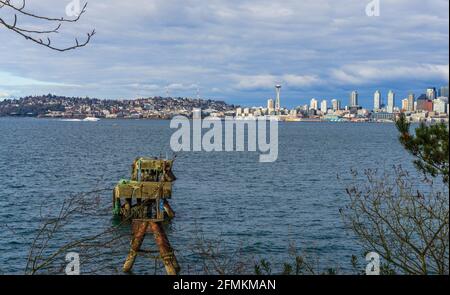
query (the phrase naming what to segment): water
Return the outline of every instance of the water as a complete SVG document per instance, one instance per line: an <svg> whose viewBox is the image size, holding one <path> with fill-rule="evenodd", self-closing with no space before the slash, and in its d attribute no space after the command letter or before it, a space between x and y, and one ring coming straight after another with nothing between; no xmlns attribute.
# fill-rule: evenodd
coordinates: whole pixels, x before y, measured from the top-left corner
<svg viewBox="0 0 450 295"><path fill-rule="evenodd" d="M200 231L208 238L220 238L225 249L242 249L244 254L255 259L265 258L279 267L289 259L288 250L290 244L319 258L325 267L339 266L343 270L348 269L351 255L361 255L361 250L352 234L344 228L339 211L347 202L345 187L351 181L350 168L389 168L395 163L411 169L411 159L398 142L395 126L390 124L302 123L279 123L279 157L276 163L259 163L259 154L246 152L186 153L179 154L173 171L178 178L175 184L171 204L177 215L168 231L169 238L186 272L186 265L194 268L200 263L190 252L193 236ZM0 271L4 273L22 273L26 262L27 253L38 226L40 206L58 209L65 196L100 188L112 188L120 178L129 178L131 163L136 156L156 156L170 152L169 140L173 131L169 127L169 121L105 120L96 123L16 118L0 118L0 224L7 224L15 233L2 227L0 245ZM111 214L104 214L99 217L81 221L76 225L75 236L82 236L111 223ZM137 273L152 273L152 261L138 257L135 268ZM110 257L104 252L105 259L113 259L119 268L128 250L124 247L123 254ZM104 193L101 201L106 207L111 201L111 193ZM62 240L55 240L56 246Z"/></svg>

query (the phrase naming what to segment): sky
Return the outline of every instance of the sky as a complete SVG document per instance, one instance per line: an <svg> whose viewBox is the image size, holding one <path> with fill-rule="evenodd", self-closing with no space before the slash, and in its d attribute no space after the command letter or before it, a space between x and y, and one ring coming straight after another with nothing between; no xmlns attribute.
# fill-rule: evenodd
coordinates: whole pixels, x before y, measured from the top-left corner
<svg viewBox="0 0 450 295"><path fill-rule="evenodd" d="M0 98L51 93L61 95L118 99L157 96L198 97L216 99L245 106L265 106L268 98L275 97L275 84L282 84L282 106L292 107L308 103L312 99L341 99L343 105L348 104L350 91L357 90L360 94L360 104L371 108L374 90L380 89L385 100L389 89L396 91L397 105L411 91L419 95L429 86L438 87L449 84L449 0L379 0L379 16L368 16L365 9L372 0L286 0L282 1L251 0L181 0L90 0L86 12L77 24L63 24L60 34L51 37L54 45L70 45L75 36L81 40L94 27L97 33L89 46L73 51L61 53L40 47L0 26ZM53 16L66 16L66 6L76 0L27 0L28 11ZM44 28L49 24L20 17L18 22L28 28ZM13 14L5 8L0 8L0 17L10 21Z"/></svg>

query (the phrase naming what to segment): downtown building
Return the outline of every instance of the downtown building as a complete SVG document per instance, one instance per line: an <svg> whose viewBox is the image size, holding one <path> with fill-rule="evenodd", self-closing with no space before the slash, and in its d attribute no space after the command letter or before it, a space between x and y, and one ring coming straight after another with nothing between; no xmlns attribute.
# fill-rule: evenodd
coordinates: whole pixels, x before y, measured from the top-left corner
<svg viewBox="0 0 450 295"><path fill-rule="evenodd" d="M380 111L382 106L382 100L381 93L378 89L374 94L374 106L373 110L376 112Z"/></svg>
<svg viewBox="0 0 450 295"><path fill-rule="evenodd" d="M410 111L411 112L415 110L415 97L414 93L409 93L408 98L408 107L407 111Z"/></svg>
<svg viewBox="0 0 450 295"><path fill-rule="evenodd" d="M328 104L327 100L322 100L320 109L323 114L326 114L328 110Z"/></svg>
<svg viewBox="0 0 450 295"><path fill-rule="evenodd" d="M351 92L350 97L350 102L349 106L352 108L353 107L357 107L359 106L358 102L359 96L358 92L355 90Z"/></svg>
<svg viewBox="0 0 450 295"><path fill-rule="evenodd" d="M389 90L387 98L387 112L390 113L394 113L395 103L395 95L394 91L390 90Z"/></svg>
<svg viewBox="0 0 450 295"><path fill-rule="evenodd" d="M333 99L331 100L332 106L333 111L339 111L341 108L341 104L340 100L336 99Z"/></svg>

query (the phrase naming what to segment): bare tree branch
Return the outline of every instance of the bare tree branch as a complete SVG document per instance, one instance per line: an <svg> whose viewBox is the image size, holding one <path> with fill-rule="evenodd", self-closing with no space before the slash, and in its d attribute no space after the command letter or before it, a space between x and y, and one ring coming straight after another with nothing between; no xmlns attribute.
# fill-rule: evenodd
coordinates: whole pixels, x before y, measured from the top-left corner
<svg viewBox="0 0 450 295"><path fill-rule="evenodd" d="M59 17L59 18L40 15L30 12L26 10L26 1L22 0L22 5L19 6L12 4L10 0L0 0L0 9L9 9L13 15L13 21L9 22L0 17L0 26L12 31L28 40L33 42L41 46L49 48L49 49L62 52L79 48L86 46L89 43L96 32L93 30L86 34L86 38L81 42L76 37L75 40L74 45L66 47L53 46L52 41L48 35L51 34L58 33L63 23L76 23L86 11L87 3L85 3L77 16L71 19L69 18ZM21 26L18 20L18 15L28 18L47 22L48 23L58 23L53 29L28 29Z"/></svg>

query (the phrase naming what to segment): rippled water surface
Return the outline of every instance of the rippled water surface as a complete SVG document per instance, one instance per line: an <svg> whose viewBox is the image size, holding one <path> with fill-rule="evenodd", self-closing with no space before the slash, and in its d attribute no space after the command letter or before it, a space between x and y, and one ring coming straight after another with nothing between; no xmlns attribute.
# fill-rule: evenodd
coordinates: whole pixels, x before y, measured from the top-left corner
<svg viewBox="0 0 450 295"><path fill-rule="evenodd" d="M180 257L182 266L197 263L189 254L193 235L200 230L208 238L220 237L227 249L241 248L249 256L268 259L278 266L288 259L289 244L295 244L299 249L312 253L330 266L348 267L351 255L361 255L360 250L353 236L345 229L338 210L346 204L345 186L351 179L350 168L390 168L394 163L410 167L411 159L398 143L395 127L391 124L297 123L279 123L279 159L274 163L259 163L258 154L245 152L183 153L178 156L174 169L177 178L171 204L177 215L168 231L169 239ZM94 123L37 119L1 118L0 126L0 224L7 224L15 233L1 226L2 237L0 241L0 270L4 273L22 273L25 265L27 253L39 222L39 208L43 206L57 209L66 196L99 188L112 188L120 178L129 178L131 163L135 157L164 155L170 151L169 140L173 131L169 127L169 121L105 120ZM111 216L107 215L78 223L75 230L81 235L111 223ZM138 258L135 269L144 273L152 268L152 261ZM101 195L103 204L111 203L111 194L107 193ZM119 265L125 256L127 248L122 255L114 258Z"/></svg>

